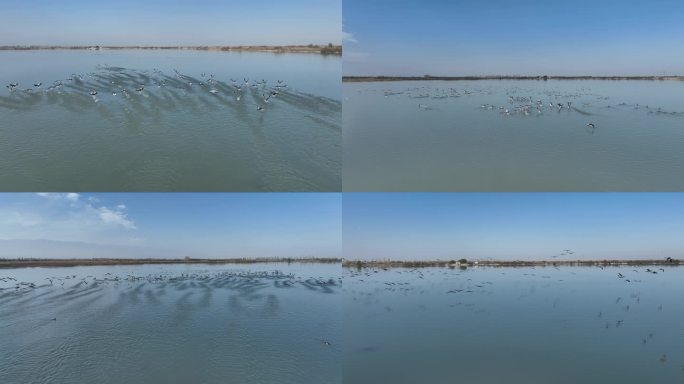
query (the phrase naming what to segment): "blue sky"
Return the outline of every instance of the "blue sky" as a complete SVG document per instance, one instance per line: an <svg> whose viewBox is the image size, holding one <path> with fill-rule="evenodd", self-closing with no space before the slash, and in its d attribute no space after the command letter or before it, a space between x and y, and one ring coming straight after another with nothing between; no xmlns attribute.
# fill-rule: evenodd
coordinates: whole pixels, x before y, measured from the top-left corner
<svg viewBox="0 0 684 384"><path fill-rule="evenodd" d="M684 257L684 194L544 193L419 193L379 193L373 194L345 193L343 197L343 233L344 257L348 259L452 259L464 257L471 259L559 260L566 259L620 259ZM553 257L567 249L575 251L574 255Z"/></svg>
<svg viewBox="0 0 684 384"><path fill-rule="evenodd" d="M0 194L0 257L182 257L186 256L222 258L239 257L341 257L341 198L339 194L230 193L186 194L162 193L68 194L6 194Z"/></svg>
<svg viewBox="0 0 684 384"><path fill-rule="evenodd" d="M45 45L239 45L262 44L273 45L341 42L341 0L259 0L255 1L221 0L74 0L57 1L37 0L0 0L0 12L3 20L0 24L0 45L28 44Z"/></svg>
<svg viewBox="0 0 684 384"><path fill-rule="evenodd" d="M561 74L627 75L650 74L684 74L684 18L684 3L680 0L576 0L572 1L508 0L473 1L459 0L345 0L343 12L345 75L406 75Z"/></svg>

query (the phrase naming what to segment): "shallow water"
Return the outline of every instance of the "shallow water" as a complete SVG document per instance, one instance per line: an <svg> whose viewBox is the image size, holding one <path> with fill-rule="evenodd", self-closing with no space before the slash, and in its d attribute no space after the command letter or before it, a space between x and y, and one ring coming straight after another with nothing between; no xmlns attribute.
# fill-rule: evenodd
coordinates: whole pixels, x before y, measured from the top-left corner
<svg viewBox="0 0 684 384"><path fill-rule="evenodd" d="M672 176L684 173L684 82L657 81L508 81L437 81L345 83L343 87L344 154L343 189L353 191L684 191L684 179Z"/></svg>
<svg viewBox="0 0 684 384"><path fill-rule="evenodd" d="M343 274L344 328L344 381L350 383L455 383L642 383L646 382L675 383L684 381L684 334L681 327L684 315L681 299L684 295L684 268L670 267L655 274L646 272L646 268L550 267L546 268L470 268L466 270L441 268L372 270L347 269Z"/></svg>
<svg viewBox="0 0 684 384"><path fill-rule="evenodd" d="M2 64L0 104L0 189L7 191L25 191L29 190L72 191L339 191L341 187L341 113L340 58L320 55L182 51L0 51ZM19 84L12 92L4 86L11 83Z"/></svg>
<svg viewBox="0 0 684 384"><path fill-rule="evenodd" d="M196 265L0 269L0 341L0 383L63 383L86 382L115 383L160 383L179 382L212 383L242 382L257 383L341 383L341 329L339 265L260 264L244 266L218 266Z"/></svg>

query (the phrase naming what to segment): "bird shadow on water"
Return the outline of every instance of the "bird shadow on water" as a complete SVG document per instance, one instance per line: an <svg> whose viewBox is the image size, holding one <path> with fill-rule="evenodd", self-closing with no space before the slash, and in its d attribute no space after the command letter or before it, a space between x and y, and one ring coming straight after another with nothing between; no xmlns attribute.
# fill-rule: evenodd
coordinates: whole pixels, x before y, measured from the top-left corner
<svg viewBox="0 0 684 384"><path fill-rule="evenodd" d="M264 80L239 82L232 80L232 84L212 78L201 79L175 71L175 75L168 75L158 70L152 72L118 67L98 66L97 71L85 74L73 74L66 78L54 81L52 85L45 87L22 89L11 87L9 95L0 96L0 110L27 112L40 109L47 105L58 106L69 112L80 114L95 108L102 118L111 119L122 115L125 122L132 125L134 121L149 119L157 123L167 115L180 113L199 116L229 113L229 117L245 122L247 107L254 107L254 112L263 107L262 112L273 112L278 109L273 103L281 103L300 113L320 117L322 122L331 116L338 116L341 112L341 101L296 91L281 82L270 84Z"/></svg>

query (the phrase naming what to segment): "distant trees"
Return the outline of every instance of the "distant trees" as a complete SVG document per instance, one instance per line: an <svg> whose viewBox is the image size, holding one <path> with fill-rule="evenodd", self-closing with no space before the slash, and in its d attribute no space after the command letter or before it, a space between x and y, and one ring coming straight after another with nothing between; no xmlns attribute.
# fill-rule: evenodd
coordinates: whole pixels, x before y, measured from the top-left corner
<svg viewBox="0 0 684 384"><path fill-rule="evenodd" d="M320 49L320 53L324 55L341 55L342 53L342 46L340 45L336 46L331 43L327 44L329 45L323 47Z"/></svg>

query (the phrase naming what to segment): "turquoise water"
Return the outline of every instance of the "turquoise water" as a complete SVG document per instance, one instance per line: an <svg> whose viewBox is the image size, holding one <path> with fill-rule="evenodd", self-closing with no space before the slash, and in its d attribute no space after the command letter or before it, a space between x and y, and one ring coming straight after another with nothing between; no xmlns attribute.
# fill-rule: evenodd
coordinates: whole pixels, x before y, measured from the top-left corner
<svg viewBox="0 0 684 384"><path fill-rule="evenodd" d="M0 383L64 383L87 382L112 383L161 383L178 382L211 383L243 382L256 383L341 383L340 265L296 264L262 264L238 266L179 265L9 269L0 271L0 333Z"/></svg>
<svg viewBox="0 0 684 384"><path fill-rule="evenodd" d="M343 87L344 101L344 189L350 191L678 191L684 190L684 179L672 176L684 173L684 81L511 81L436 81L345 83Z"/></svg>
<svg viewBox="0 0 684 384"><path fill-rule="evenodd" d="M684 381L684 334L681 327L684 316L682 304L684 269L672 266L654 274L644 268L550 267L546 268L470 268L466 270L442 268L408 269L347 269L344 273L344 381L350 383L581 383L678 383Z"/></svg>
<svg viewBox="0 0 684 384"><path fill-rule="evenodd" d="M0 51L2 64L0 102L0 187L4 191L338 191L341 187L341 58L320 55L186 51L165 51ZM11 91L4 86L18 83Z"/></svg>

